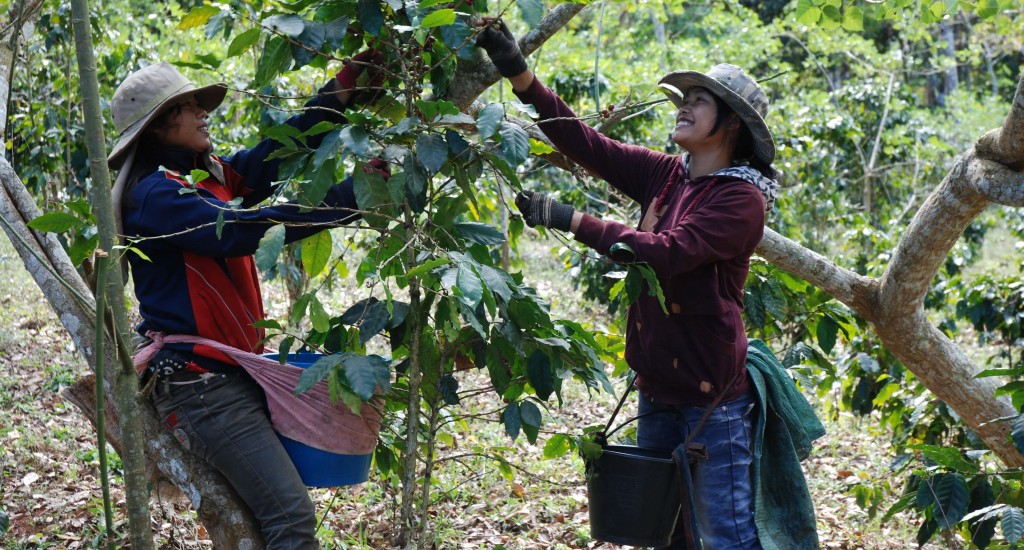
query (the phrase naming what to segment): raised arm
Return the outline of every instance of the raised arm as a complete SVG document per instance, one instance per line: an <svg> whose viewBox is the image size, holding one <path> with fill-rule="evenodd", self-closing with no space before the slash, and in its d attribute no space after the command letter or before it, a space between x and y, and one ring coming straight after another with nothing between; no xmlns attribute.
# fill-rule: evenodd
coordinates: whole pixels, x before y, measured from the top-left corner
<svg viewBox="0 0 1024 550"><path fill-rule="evenodd" d="M540 116L539 127L563 154L637 201L642 202L650 187L663 185L678 161L675 157L638 146L628 145L607 137L580 120L567 104L549 89L529 70L514 38L502 21L484 20L484 25L477 39L477 45L485 50L500 73L509 80L518 98L535 106Z"/></svg>

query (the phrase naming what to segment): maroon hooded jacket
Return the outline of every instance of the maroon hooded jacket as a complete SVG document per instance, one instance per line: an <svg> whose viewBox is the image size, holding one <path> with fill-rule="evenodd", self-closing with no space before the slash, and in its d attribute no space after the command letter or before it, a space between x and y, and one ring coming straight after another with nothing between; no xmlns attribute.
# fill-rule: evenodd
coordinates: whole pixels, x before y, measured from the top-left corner
<svg viewBox="0 0 1024 550"><path fill-rule="evenodd" d="M666 316L659 302L645 291L629 309L626 331L626 361L638 373L637 386L651 401L668 404L707 405L722 391L727 402L747 392L749 385L745 366L747 339L741 315L743 290L753 252L763 236L766 203L760 190L750 182L733 176L711 175L690 180L680 157L609 139L578 119L561 99L535 79L529 88L516 96L535 106L542 120L539 126L561 152L641 204L641 221L672 181L672 188L665 193L666 209L651 232L584 214L574 238L606 256L614 243L626 243L636 254L636 259L650 265L658 276L669 312Z"/></svg>

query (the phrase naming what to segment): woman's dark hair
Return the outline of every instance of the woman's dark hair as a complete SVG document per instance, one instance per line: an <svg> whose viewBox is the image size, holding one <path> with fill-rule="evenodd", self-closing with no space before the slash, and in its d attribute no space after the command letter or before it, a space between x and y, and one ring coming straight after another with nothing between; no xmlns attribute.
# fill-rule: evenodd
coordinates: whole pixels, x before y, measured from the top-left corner
<svg viewBox="0 0 1024 550"><path fill-rule="evenodd" d="M141 134L135 145L134 159L130 168L124 194L124 206L133 207L129 199L131 191L138 182L158 169L161 163L159 158L163 145L154 130L169 128L171 119L181 112L181 104L175 104L156 116L153 120Z"/></svg>
<svg viewBox="0 0 1024 550"><path fill-rule="evenodd" d="M747 163L767 178L774 179L778 177L777 171L769 164L755 157L755 141L747 124L741 120L741 125L734 152L734 159ZM731 115L735 115L735 111L721 98L717 95L712 93L717 109L715 123L709 135L714 135Z"/></svg>

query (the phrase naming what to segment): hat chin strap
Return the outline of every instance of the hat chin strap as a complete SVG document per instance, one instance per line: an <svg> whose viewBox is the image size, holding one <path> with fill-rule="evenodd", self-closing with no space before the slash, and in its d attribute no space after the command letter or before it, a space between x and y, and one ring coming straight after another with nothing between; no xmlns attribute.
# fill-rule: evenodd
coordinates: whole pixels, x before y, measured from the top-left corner
<svg viewBox="0 0 1024 550"><path fill-rule="evenodd" d="M137 143L131 146L125 154L125 159L119 171L111 192L111 199L115 224L116 237L118 244L125 245L122 215L122 203L128 180L135 158L137 150ZM128 278L128 269L127 254L122 254L120 260L122 279L123 284L127 284Z"/></svg>
<svg viewBox="0 0 1024 550"><path fill-rule="evenodd" d="M223 166L218 162L212 158L212 151L208 151L202 155L202 160L207 169L207 171L221 183L221 185L225 185L226 183Z"/></svg>

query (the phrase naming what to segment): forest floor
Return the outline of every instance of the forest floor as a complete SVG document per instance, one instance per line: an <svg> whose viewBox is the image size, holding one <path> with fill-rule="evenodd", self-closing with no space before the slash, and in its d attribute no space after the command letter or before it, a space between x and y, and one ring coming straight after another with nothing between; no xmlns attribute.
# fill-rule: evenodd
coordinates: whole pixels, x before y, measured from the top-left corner
<svg viewBox="0 0 1024 550"><path fill-rule="evenodd" d="M0 548L96 548L103 514L94 429L82 415L60 392L88 370L42 295L6 239L0 237ZM546 433L532 446L522 438L513 443L497 421L500 400L482 394L461 406L487 420L454 421L451 439L442 446L433 492L431 527L436 549L542 549L619 548L590 538L587 492L580 459L572 454L549 460L541 459ZM803 465L815 504L822 549L904 549L914 547L918 519L900 514L883 524L878 519L898 497L902 483L889 471L889 435L870 417L860 418L843 413L821 418L829 431ZM353 487L310 490L323 520L319 535L326 548L388 548L398 517L395 487L372 477L368 483ZM562 317L600 321L604 308L578 300L556 258L538 246L527 278L543 296L553 296L553 307ZM545 429L575 434L580 427L604 423L615 403L611 395L587 392L568 381L564 405L545 412ZM211 548L203 530L182 500L153 503L153 525L161 548ZM877 513L872 515L857 503L852 491L858 484L878 489ZM111 482L118 531L125 532L121 478L115 475ZM272 316L279 313L283 299L280 284L266 285ZM485 385L484 376L468 370L460 381L462 389ZM511 466L511 474L502 477L497 461L480 455L499 456ZM339 303L350 303L364 296L345 296L360 289L339 290ZM116 475L121 465L115 454L111 462ZM2 532L4 514L10 519L6 535Z"/></svg>

